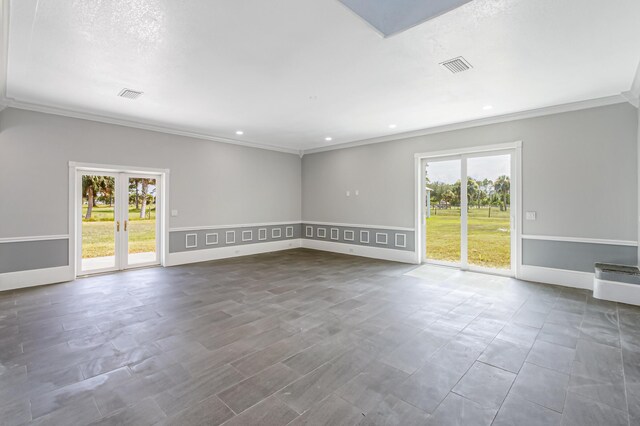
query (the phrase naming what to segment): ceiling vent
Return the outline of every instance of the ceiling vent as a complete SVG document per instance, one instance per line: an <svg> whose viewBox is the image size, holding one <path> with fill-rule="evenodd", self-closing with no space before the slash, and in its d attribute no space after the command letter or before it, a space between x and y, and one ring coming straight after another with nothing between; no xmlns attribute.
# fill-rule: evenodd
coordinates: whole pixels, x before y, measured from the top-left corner
<svg viewBox="0 0 640 426"><path fill-rule="evenodd" d="M134 100L141 96L144 93L142 92L124 88L118 95L119 96L125 98Z"/></svg>
<svg viewBox="0 0 640 426"><path fill-rule="evenodd" d="M469 70L473 66L462 57L456 57L458 58L451 59L441 63L443 66L453 73L457 73Z"/></svg>

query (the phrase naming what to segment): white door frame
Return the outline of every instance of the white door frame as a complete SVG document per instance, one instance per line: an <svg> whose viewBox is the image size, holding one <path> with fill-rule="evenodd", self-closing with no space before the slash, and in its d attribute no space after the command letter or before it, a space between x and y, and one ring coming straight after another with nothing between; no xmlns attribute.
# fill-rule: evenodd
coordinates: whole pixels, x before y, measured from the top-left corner
<svg viewBox="0 0 640 426"><path fill-rule="evenodd" d="M80 180L83 172L96 174L115 175L123 173L139 176L152 176L158 179L159 201L156 206L156 211L158 215L156 222L157 230L157 251L160 265L165 266L168 259L169 245L169 169L87 163L69 161L69 239L68 256L74 279L79 275L81 266L80 260L81 256L78 240L81 236L80 229L81 224L78 220L78 202L80 195ZM117 234L115 243L124 245ZM121 250L121 254L127 252ZM136 265L141 267L145 264Z"/></svg>
<svg viewBox="0 0 640 426"><path fill-rule="evenodd" d="M520 273L522 240L522 174L521 159L522 141L515 142L419 153L414 154L416 196L415 203L415 210L416 248L415 255L416 263L423 263L427 262L425 249L426 239L426 207L424 202L426 195L425 183L426 173L425 168L427 160L459 159L473 157L496 155L503 153L511 153L511 266L511 270L507 271L505 275L519 277ZM462 241L460 265L444 262L429 261L429 263L440 264L459 267L466 264L467 250L467 241L466 236L467 230L465 214L461 217L461 236ZM501 274L498 270L473 266L468 266L467 270ZM467 206L466 185L461 185L461 210ZM461 161L461 175L466 177L466 161Z"/></svg>

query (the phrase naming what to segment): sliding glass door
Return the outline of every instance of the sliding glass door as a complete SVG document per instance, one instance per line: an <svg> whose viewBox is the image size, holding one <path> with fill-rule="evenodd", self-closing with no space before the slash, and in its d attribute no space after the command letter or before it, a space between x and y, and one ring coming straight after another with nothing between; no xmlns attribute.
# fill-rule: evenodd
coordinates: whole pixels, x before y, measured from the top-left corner
<svg viewBox="0 0 640 426"><path fill-rule="evenodd" d="M459 267L465 269L511 274L513 269L514 229L514 218L512 214L512 192L511 179L515 155L511 149L491 152L431 158L427 158L425 164L424 213L425 219L425 260L430 263Z"/></svg>

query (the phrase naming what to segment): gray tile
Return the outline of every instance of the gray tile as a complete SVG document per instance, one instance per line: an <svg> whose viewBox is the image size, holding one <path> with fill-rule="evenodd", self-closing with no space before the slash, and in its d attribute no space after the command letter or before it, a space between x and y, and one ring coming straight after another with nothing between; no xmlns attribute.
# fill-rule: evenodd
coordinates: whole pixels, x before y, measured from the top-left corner
<svg viewBox="0 0 640 426"><path fill-rule="evenodd" d="M523 425L532 426L556 426L560 425L562 419L562 415L555 411L551 410L520 397L511 392L507 397L500 409L492 425L493 426L519 426Z"/></svg>
<svg viewBox="0 0 640 426"><path fill-rule="evenodd" d="M254 405L272 394L283 388L298 378L299 374L282 364L276 364L251 377L246 379L218 394L221 400L227 404L235 413L239 413Z"/></svg>
<svg viewBox="0 0 640 426"><path fill-rule="evenodd" d="M531 364L525 362L513 385L511 392L527 400L543 406L558 412L562 412L564 405L569 379L568 375Z"/></svg>
<svg viewBox="0 0 640 426"><path fill-rule="evenodd" d="M143 400L136 404L123 409L91 424L104 426L111 425L134 425L139 426L153 425L162 420L166 417L156 402L149 398Z"/></svg>
<svg viewBox="0 0 640 426"><path fill-rule="evenodd" d="M531 349L526 360L527 362L564 373L569 374L571 371L576 352L575 349L568 348L564 346L537 340Z"/></svg>
<svg viewBox="0 0 640 426"><path fill-rule="evenodd" d="M283 426L288 424L293 420L298 417L298 414L292 410L276 397L271 396L224 423L225 426L243 426L250 425L273 426Z"/></svg>
<svg viewBox="0 0 640 426"><path fill-rule="evenodd" d="M471 426L490 426L498 409L484 407L472 401L454 393L450 393L438 407L430 420L429 424L435 426L456 426L460 425Z"/></svg>
<svg viewBox="0 0 640 426"><path fill-rule="evenodd" d="M339 397L331 394L330 396L308 411L303 415L293 421L288 425L293 426L310 425L317 426L343 426L354 425L361 421L364 416L358 409Z"/></svg>
<svg viewBox="0 0 640 426"><path fill-rule="evenodd" d="M601 425L614 426L624 426L629 424L628 415L624 412L575 394L568 393L565 410L562 416L562 426L597 426Z"/></svg>
<svg viewBox="0 0 640 426"><path fill-rule="evenodd" d="M159 424L167 426L193 426L208 425L215 426L223 423L233 417L234 413L219 399L215 396L213 396L195 404L189 408L174 414Z"/></svg>
<svg viewBox="0 0 640 426"><path fill-rule="evenodd" d="M407 403L392 396L388 396L387 398L378 404L376 408L368 413L364 413L364 417L358 425L361 426L421 426L426 425L430 417L428 414L414 406Z"/></svg>
<svg viewBox="0 0 640 426"><path fill-rule="evenodd" d="M504 400L516 376L516 375L507 371L480 362L476 362L455 386L452 391L453 392L477 403L482 407L497 410Z"/></svg>
<svg viewBox="0 0 640 426"><path fill-rule="evenodd" d="M0 423L4 426L16 426L24 424L31 420L30 405L28 399L23 400L5 405L4 402L0 402Z"/></svg>
<svg viewBox="0 0 640 426"><path fill-rule="evenodd" d="M316 369L287 386L278 393L278 397L297 412L301 414L308 409L314 404L338 389L367 368L373 358L367 353L361 350L355 350L346 353Z"/></svg>
<svg viewBox="0 0 640 426"><path fill-rule="evenodd" d="M171 415L177 412L188 408L196 402L201 401L239 382L245 378L241 373L227 365L225 365L200 375L193 379L170 388L156 396L155 399L166 415Z"/></svg>
<svg viewBox="0 0 640 426"><path fill-rule="evenodd" d="M519 344L506 341L496 338L491 343L480 356L478 360L485 363L517 374L524 362L529 352L529 347Z"/></svg>
<svg viewBox="0 0 640 426"><path fill-rule="evenodd" d="M410 375L380 362L373 362L363 371L336 391L336 394L360 409L364 413L370 413L392 391L401 383L409 377Z"/></svg>
<svg viewBox="0 0 640 426"><path fill-rule="evenodd" d="M437 407L461 378L463 373L454 371L429 363L428 363L411 376L394 391L393 395L419 408L428 413L433 413Z"/></svg>
<svg viewBox="0 0 640 426"><path fill-rule="evenodd" d="M528 424L541 418L548 424L557 424L567 388L577 401L566 421L598 419L593 407L615 418L630 411L630 424L640 423L640 308L592 299L586 291L453 270L429 274L409 272L416 266L300 249L168 268L155 268L91 277L73 282L0 294L0 416L22 424L34 415L36 424L138 423L145 422L259 424L346 422L367 425L425 425L434 412L433 423L480 421L505 392L500 380L478 379L474 363L481 362L491 371L519 373L496 418L495 424ZM218 396L225 392L229 403L245 410L237 416ZM288 374L267 374L277 368L290 368L292 383L286 383ZM570 380L565 373L575 350ZM452 393L453 388L478 402ZM480 391L478 381L484 381L486 390ZM593 406L589 409L580 404L582 399ZM477 411L483 404L492 406L487 410Z"/></svg>

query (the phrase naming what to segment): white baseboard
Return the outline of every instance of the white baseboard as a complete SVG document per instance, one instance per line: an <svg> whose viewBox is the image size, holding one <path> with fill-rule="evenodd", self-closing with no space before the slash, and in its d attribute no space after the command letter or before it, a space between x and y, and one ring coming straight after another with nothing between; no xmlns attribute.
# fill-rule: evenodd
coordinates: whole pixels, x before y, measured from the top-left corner
<svg viewBox="0 0 640 426"><path fill-rule="evenodd" d="M417 264L415 252L381 248L358 245L308 239L302 239L302 247L305 248L332 252L358 256L399 262Z"/></svg>
<svg viewBox="0 0 640 426"><path fill-rule="evenodd" d="M522 280L552 284L582 289L592 290L595 273L559 269L525 265L520 265L519 272L517 278Z"/></svg>
<svg viewBox="0 0 640 426"><path fill-rule="evenodd" d="M594 278L593 283L594 289L593 294L594 298L611 301L625 303L627 304L640 305L640 285L597 279L599 278Z"/></svg>
<svg viewBox="0 0 640 426"><path fill-rule="evenodd" d="M273 241L261 243L231 246L216 248L169 253L165 266L172 266L235 257L251 255L297 248L301 247L301 239L288 239L290 240Z"/></svg>
<svg viewBox="0 0 640 426"><path fill-rule="evenodd" d="M6 273L0 274L0 291L10 290L62 282L74 280L73 268L70 266L62 266L56 267Z"/></svg>

